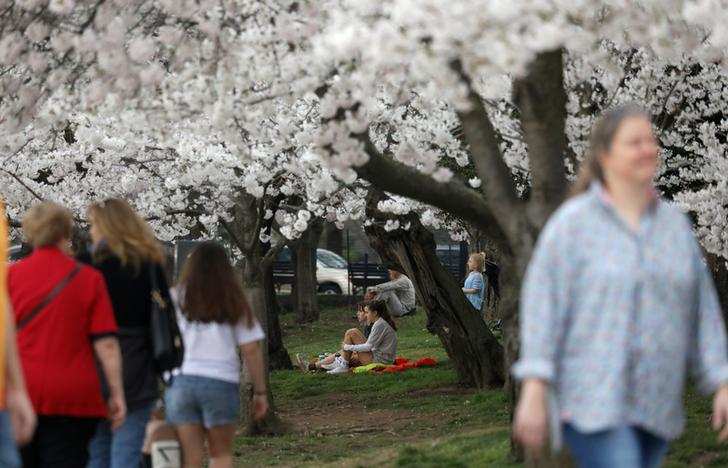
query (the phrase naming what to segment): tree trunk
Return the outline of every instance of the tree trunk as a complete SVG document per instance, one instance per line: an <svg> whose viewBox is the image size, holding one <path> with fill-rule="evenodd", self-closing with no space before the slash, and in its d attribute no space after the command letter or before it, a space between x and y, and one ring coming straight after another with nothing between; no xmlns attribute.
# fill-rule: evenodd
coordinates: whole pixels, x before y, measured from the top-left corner
<svg viewBox="0 0 728 468"><path fill-rule="evenodd" d="M435 253L436 247L432 233L425 229L415 215L408 216L406 221L410 223L410 229L406 231L398 230L387 232L383 227L386 217L375 208L380 196L371 195L367 204L367 216L377 221L364 228L370 243L383 260L395 262L414 283L418 297L426 311L428 320L427 329L438 337L455 366L461 384L478 388L500 387L505 379L504 357L502 348L477 311L473 308L452 276L441 264Z"/></svg>
<svg viewBox="0 0 728 468"><path fill-rule="evenodd" d="M281 370L293 368L290 356L283 344L282 333L279 318L280 307L277 299L274 285L272 268L266 268L266 272L263 275L263 287L265 299L265 309L267 313L268 327L268 331L267 340L268 344L269 366L269 370Z"/></svg>
<svg viewBox="0 0 728 468"><path fill-rule="evenodd" d="M251 410L251 403L253 395L253 389L247 368L244 362L241 368L241 410L242 423L246 428L246 433L253 435L278 435L285 432L285 428L283 423L277 415L274 401L270 385L270 372L265 372L266 387L268 390L268 399L270 407L268 412L262 420L256 421L249 417ZM246 296L251 307L266 333L267 336L269 329L265 311L265 294L263 288L259 286L246 288ZM262 346L264 361L264 365L269 369L269 356L267 346Z"/></svg>
<svg viewBox="0 0 728 468"><path fill-rule="evenodd" d="M264 271L263 252L269 248L258 241L262 223L259 218L259 201L246 193L241 192L233 209L233 220L228 227L230 234L243 252L245 256L243 267L243 283L246 290L246 297L252 309L260 323L268 339L272 336L281 336L280 326L277 317L273 319L269 318L270 311L267 304L264 283ZM247 432L254 435L265 434L281 434L285 429L283 424L276 414L275 406L269 383L269 346L266 342L262 347L264 362L266 369L266 384L270 409L262 421L254 422L250 417L250 405L252 398L252 385L244 362L241 370L241 424L247 428Z"/></svg>
<svg viewBox="0 0 728 468"><path fill-rule="evenodd" d="M725 260L713 254L704 251L707 264L711 272L719 298L723 314L724 320L728 327L728 268Z"/></svg>
<svg viewBox="0 0 728 468"><path fill-rule="evenodd" d="M326 249L343 256L344 252L344 238L343 231L337 228L335 224L331 223L326 223L324 229L323 238L324 236L324 245Z"/></svg>
<svg viewBox="0 0 728 468"><path fill-rule="evenodd" d="M316 273L317 259L316 252L319 240L324 226L320 220L313 220L293 249L293 257L295 273L295 284L292 293L294 297L294 305L296 313L296 319L298 323L308 323L319 319L318 288Z"/></svg>

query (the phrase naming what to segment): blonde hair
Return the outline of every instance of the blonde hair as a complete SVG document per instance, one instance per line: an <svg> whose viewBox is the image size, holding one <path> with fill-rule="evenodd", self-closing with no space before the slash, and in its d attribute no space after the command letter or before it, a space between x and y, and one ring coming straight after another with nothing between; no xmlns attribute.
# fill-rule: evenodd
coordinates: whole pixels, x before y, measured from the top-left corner
<svg viewBox="0 0 728 468"><path fill-rule="evenodd" d="M476 263L477 270L475 271L482 272L483 272L485 267L485 257L484 253L479 253L478 252L470 254L469 258L475 259Z"/></svg>
<svg viewBox="0 0 728 468"><path fill-rule="evenodd" d="M27 241L35 248L53 246L57 244L61 241L71 239L73 230L73 218L70 211L57 203L46 201L34 206L25 213L22 222L22 227Z"/></svg>
<svg viewBox="0 0 728 468"><path fill-rule="evenodd" d="M605 180L599 157L610 149L616 134L625 120L636 117L640 117L650 120L650 114L642 107L633 103L628 103L609 110L603 113L593 126L591 132L589 149L580 165L576 180L571 190L571 196L575 196L587 191L592 182L596 180L604 184Z"/></svg>
<svg viewBox="0 0 728 468"><path fill-rule="evenodd" d="M94 255L97 260L105 254L110 253L118 257L124 266L129 265L138 270L143 262L163 263L164 257L163 250L147 223L136 213L126 201L116 198L112 198L104 201L91 204L88 209L89 222L97 228L105 243L105 248L97 250Z"/></svg>

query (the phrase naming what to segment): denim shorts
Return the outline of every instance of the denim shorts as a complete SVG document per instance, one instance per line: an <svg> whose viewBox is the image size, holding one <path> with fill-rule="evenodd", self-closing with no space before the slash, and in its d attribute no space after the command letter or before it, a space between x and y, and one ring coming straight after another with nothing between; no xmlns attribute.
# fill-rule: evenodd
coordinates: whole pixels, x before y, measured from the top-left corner
<svg viewBox="0 0 728 468"><path fill-rule="evenodd" d="M166 415L168 422L174 425L189 424L200 424L207 428L224 425L238 424L239 420L240 403L239 384L207 377L188 375L179 375L174 377L172 384L165 392Z"/></svg>

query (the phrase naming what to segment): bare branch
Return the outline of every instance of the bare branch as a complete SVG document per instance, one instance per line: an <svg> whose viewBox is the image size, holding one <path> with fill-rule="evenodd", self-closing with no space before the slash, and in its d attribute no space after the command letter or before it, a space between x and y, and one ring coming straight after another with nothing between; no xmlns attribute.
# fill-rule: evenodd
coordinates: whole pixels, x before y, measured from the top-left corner
<svg viewBox="0 0 728 468"><path fill-rule="evenodd" d="M37 200L41 201L45 200L41 196L26 183L16 174L1 167L0 170L15 180L37 199Z"/></svg>
<svg viewBox="0 0 728 468"><path fill-rule="evenodd" d="M236 236L235 231L229 223L223 219L220 219L220 222L223 227L228 233L237 247L243 252L246 253L247 251L245 250L246 246L245 243Z"/></svg>
<svg viewBox="0 0 728 468"><path fill-rule="evenodd" d="M475 90L472 81L459 62L455 62L453 66L462 79L467 83L469 92L470 110L458 113L462 124L465 142L469 147L478 175L482 182L482 190L491 209L498 219L505 219L517 212L521 208L514 180L510 170L506 164L500 149L496 131L485 108L482 100Z"/></svg>
<svg viewBox="0 0 728 468"><path fill-rule="evenodd" d="M369 156L369 161L362 166L355 168L359 176L375 185L382 190L408 197L426 203L444 210L479 227L490 237L497 246L505 252L511 252L511 247L501 225L491 210L485 198L478 192L465 186L460 180L454 180L448 183L437 183L431 177L380 154L368 136L363 133L357 136L363 143Z"/></svg>
<svg viewBox="0 0 728 468"><path fill-rule="evenodd" d="M266 271L273 263L278 255L288 243L287 241L281 241L271 247L266 253L262 259L260 264L261 270Z"/></svg>

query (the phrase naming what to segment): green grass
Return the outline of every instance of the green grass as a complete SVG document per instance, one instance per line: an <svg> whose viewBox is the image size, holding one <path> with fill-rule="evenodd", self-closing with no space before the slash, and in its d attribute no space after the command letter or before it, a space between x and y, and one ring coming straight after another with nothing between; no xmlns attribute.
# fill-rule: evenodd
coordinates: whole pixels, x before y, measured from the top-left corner
<svg viewBox="0 0 728 468"><path fill-rule="evenodd" d="M290 426L286 436L261 438L238 437L236 451L237 466L349 466L446 467L497 467L520 466L509 459L509 404L505 394L498 390L479 392L458 387L454 370L438 340L426 331L424 313L399 321L399 355L410 358L433 356L440 362L436 368L416 369L399 374L330 376L323 374L305 374L299 371L277 371L272 374L271 383L279 414ZM687 396L688 424L684 436L673 444L665 466L672 468L700 466L728 466L728 448L717 446L715 434L708 427L711 401L690 391ZM352 310L333 309L324 311L318 323L301 327L293 323L293 316L282 316L285 343L292 356L299 352L311 356L338 349L345 329L355 326Z"/></svg>

